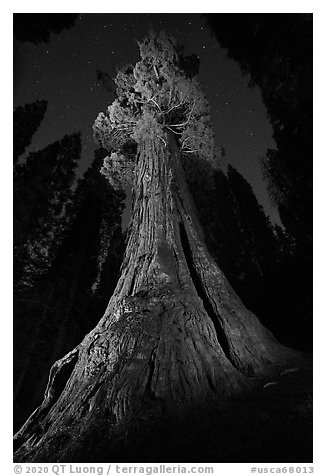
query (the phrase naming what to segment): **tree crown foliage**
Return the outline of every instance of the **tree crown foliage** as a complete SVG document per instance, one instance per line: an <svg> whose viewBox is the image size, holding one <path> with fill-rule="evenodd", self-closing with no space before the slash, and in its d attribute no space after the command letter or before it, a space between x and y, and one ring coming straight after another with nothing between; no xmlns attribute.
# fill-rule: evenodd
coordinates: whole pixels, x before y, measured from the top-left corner
<svg viewBox="0 0 326 476"><path fill-rule="evenodd" d="M142 141L159 140L167 147L169 133L175 135L182 155L195 154L214 164L214 140L210 119L208 102L195 75L198 69L198 58L194 55L187 57L182 54L182 48L177 45L173 37L164 32L155 34L152 30L143 41L138 43L141 60L134 65L128 65L121 69L115 78L117 99L108 107L106 113L100 112L93 126L95 140L110 152L110 156L105 159L102 171L109 179L112 185L119 187L124 186L124 181L130 181L137 147Z"/></svg>

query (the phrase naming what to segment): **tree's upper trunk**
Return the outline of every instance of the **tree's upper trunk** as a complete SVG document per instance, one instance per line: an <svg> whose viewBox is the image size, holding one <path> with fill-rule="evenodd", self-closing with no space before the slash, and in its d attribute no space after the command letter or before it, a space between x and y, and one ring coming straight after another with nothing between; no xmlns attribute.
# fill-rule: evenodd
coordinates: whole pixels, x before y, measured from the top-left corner
<svg viewBox="0 0 326 476"><path fill-rule="evenodd" d="M132 220L129 230L129 237L119 281L105 313L95 329L88 334L79 346L52 367L43 403L16 435L17 450L16 459L23 461L74 461L82 444L98 419L106 422L105 434L114 434L113 428L125 420L137 405L150 401L154 405L164 405L169 408L197 404L212 398L222 398L242 391L250 386L248 377L266 375L289 354L244 306L208 253L187 186L177 146L171 134L166 145L158 139L144 142L140 147L136 162ZM95 442L87 451L91 456Z"/></svg>

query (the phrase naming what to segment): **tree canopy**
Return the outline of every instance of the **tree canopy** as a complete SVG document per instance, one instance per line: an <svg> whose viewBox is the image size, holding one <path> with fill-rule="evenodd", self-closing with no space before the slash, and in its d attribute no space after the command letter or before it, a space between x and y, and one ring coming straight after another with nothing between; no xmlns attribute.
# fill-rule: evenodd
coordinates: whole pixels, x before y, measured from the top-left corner
<svg viewBox="0 0 326 476"><path fill-rule="evenodd" d="M139 45L141 59L134 66L128 65L121 69L115 78L117 98L107 109L106 113L100 112L93 126L95 140L111 154L105 159L102 171L114 186L123 187L125 181L131 181L137 145L147 139L158 139L167 147L168 133L175 135L182 155L195 154L214 164L214 143L213 132L210 122L208 102L195 75L198 70L198 59L195 55L185 57L173 37L163 32L157 35L152 31Z"/></svg>

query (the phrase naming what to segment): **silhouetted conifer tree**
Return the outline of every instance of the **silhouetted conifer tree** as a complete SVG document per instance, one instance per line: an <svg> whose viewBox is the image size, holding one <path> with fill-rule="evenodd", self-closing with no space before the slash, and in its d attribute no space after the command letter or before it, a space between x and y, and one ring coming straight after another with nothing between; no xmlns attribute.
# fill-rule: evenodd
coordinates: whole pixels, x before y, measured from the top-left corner
<svg viewBox="0 0 326 476"><path fill-rule="evenodd" d="M312 231L312 14L209 14L205 17L223 47L227 48L229 55L239 62L244 72L249 73L251 84L256 84L261 88L262 96L270 118L278 151L269 151L265 161L267 178L270 182L270 187L274 201L279 206L281 218L288 231L298 240L311 239Z"/></svg>
<svg viewBox="0 0 326 476"><path fill-rule="evenodd" d="M17 40L23 42L33 42L35 45L43 42L48 43L50 40L50 33L60 33L62 30L71 28L77 20L78 14L74 13L15 13L13 16L14 35Z"/></svg>
<svg viewBox="0 0 326 476"><path fill-rule="evenodd" d="M272 226L261 205L259 204L251 186L235 168L229 165L228 170L228 181L232 192L235 211L239 225L239 231L238 240L242 243L243 251L242 263L240 264L239 271L242 270L246 275L245 271L247 267L248 277L242 277L245 282L251 274L256 276L255 282L262 278L265 271L268 267L268 258L273 253L275 244L275 239Z"/></svg>
<svg viewBox="0 0 326 476"><path fill-rule="evenodd" d="M43 100L39 100L35 102L24 106L19 106L14 110L13 119L13 149L14 163L15 165L18 159L25 151L27 147L31 144L32 138L39 126L45 114L47 107L47 101Z"/></svg>
<svg viewBox="0 0 326 476"><path fill-rule="evenodd" d="M58 244L59 237L66 225L66 211L71 199L71 187L75 179L75 170L80 157L81 147L80 134L72 134L47 146L43 149L29 154L24 164L17 165L14 174L14 264L15 286L16 291L22 292L24 288L33 286L38 278L48 269L53 259L54 251Z"/></svg>

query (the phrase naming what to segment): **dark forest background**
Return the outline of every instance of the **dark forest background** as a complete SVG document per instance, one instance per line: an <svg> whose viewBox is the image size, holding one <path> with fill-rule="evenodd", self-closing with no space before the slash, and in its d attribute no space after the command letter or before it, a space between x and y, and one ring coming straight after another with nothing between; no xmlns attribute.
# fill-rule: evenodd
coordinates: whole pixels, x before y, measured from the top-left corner
<svg viewBox="0 0 326 476"><path fill-rule="evenodd" d="M277 147L268 151L262 162L265 178L273 204L277 207L283 226L272 225L256 198L251 186L235 168L229 166L227 171L216 170L208 184L206 166L195 158L185 164L188 180L205 234L206 243L211 253L243 301L277 337L283 343L299 349L310 350L312 346L312 14L208 14L204 17L220 44L250 77L249 86L259 86L273 129L273 137ZM30 104L21 105L14 110L14 415L15 431L41 401L51 365L73 347L95 326L105 310L117 282L128 231L122 231L121 220L126 194L114 190L100 172L107 150L96 149L92 164L81 179L76 179L76 171L81 154L81 135L79 131L47 145L44 149L29 152L25 160L21 158L46 114L48 104L46 98ZM43 21L24 23L17 14L13 32L19 41L48 42L51 34L73 26L77 15L43 14Z"/></svg>

